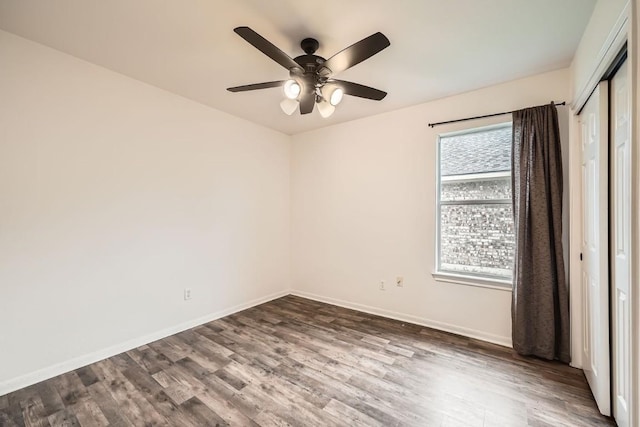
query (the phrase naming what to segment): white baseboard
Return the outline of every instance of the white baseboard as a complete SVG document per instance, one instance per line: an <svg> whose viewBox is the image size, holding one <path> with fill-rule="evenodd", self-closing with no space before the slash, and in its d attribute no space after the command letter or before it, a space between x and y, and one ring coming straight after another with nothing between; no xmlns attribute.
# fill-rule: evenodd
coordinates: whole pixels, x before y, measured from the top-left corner
<svg viewBox="0 0 640 427"><path fill-rule="evenodd" d="M476 339L511 348L512 344L511 337L502 336L489 333L482 331L449 324L442 322L374 307L342 300L322 296L298 290L292 290L291 294L301 297L338 306L384 317L448 332L467 337Z"/></svg>
<svg viewBox="0 0 640 427"><path fill-rule="evenodd" d="M216 312L143 336L81 356L5 381L0 383L0 396L74 370L122 353L166 337L241 311L290 294L290 290L285 290Z"/></svg>

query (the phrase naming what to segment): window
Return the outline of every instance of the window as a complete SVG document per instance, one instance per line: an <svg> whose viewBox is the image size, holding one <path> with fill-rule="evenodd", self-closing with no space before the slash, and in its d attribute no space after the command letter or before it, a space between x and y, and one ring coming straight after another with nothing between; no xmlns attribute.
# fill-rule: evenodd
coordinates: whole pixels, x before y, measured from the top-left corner
<svg viewBox="0 0 640 427"><path fill-rule="evenodd" d="M509 123L452 134L441 135L439 139L438 180L438 193L437 210L438 214L437 271L434 276L462 276L472 283L510 286L512 279L515 243L511 193L511 149L512 129Z"/></svg>

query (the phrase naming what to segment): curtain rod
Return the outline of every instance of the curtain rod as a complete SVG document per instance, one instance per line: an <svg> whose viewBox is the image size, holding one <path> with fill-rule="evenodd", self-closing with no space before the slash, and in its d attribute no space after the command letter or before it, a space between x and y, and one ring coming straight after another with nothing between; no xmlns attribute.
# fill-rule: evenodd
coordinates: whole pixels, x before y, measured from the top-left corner
<svg viewBox="0 0 640 427"><path fill-rule="evenodd" d="M429 123L428 126L432 128L436 126L441 125L459 122L478 119L491 117L514 113L514 111L508 111L504 112L484 115L465 118L446 121L433 123ZM566 104L566 102L560 102L554 104L557 106L561 106Z"/></svg>

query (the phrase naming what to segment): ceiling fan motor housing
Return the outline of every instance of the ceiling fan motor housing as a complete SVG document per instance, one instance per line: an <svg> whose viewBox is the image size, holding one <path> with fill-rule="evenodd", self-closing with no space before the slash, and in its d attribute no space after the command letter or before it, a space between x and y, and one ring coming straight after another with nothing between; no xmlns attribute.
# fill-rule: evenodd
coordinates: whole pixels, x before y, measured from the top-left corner
<svg viewBox="0 0 640 427"><path fill-rule="evenodd" d="M300 45L302 49L306 54L311 55L315 53L319 47L319 43L316 39L310 38L306 38L301 41Z"/></svg>

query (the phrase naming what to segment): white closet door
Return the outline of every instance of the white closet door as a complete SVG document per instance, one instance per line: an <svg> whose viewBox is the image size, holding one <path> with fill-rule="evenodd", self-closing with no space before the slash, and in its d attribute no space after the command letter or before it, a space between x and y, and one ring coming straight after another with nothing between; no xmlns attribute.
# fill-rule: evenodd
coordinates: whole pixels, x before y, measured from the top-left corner
<svg viewBox="0 0 640 427"><path fill-rule="evenodd" d="M631 235L631 168L630 145L630 104L627 60L616 73L611 82L611 209L611 221L612 309L612 318L613 406L614 416L619 427L630 427L631 353L630 285L631 273L630 239Z"/></svg>
<svg viewBox="0 0 640 427"><path fill-rule="evenodd" d="M608 233L608 82L601 82L591 96L580 115L582 147L582 194L583 233L582 250L583 257L582 270L582 306L584 318L583 355L583 368L601 414L610 415L611 411L610 395L609 320Z"/></svg>

